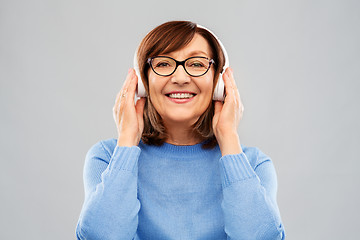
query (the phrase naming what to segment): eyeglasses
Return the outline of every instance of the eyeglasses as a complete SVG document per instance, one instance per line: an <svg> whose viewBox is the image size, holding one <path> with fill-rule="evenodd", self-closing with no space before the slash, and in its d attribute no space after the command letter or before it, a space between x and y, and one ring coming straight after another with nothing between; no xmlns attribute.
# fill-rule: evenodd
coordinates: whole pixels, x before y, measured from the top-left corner
<svg viewBox="0 0 360 240"><path fill-rule="evenodd" d="M194 77L198 77L203 75L207 73L211 66L211 64L215 63L213 59L210 59L206 57L202 57L198 56L188 58L183 61L178 61L173 58L165 56L155 56L157 57L148 58L148 62L152 69L157 75L164 76L169 76L173 74L176 70L179 65L182 65L187 74Z"/></svg>

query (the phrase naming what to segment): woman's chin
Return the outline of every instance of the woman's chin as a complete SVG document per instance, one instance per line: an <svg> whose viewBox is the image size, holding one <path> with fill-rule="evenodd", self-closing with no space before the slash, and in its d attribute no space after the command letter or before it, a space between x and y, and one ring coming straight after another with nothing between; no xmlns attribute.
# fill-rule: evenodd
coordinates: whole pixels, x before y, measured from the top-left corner
<svg viewBox="0 0 360 240"><path fill-rule="evenodd" d="M165 121L164 122L166 126L166 123L171 124L188 125L190 126L191 125L195 123L199 118L199 116L191 116L185 115L180 112L179 113L173 116L164 116L161 118Z"/></svg>

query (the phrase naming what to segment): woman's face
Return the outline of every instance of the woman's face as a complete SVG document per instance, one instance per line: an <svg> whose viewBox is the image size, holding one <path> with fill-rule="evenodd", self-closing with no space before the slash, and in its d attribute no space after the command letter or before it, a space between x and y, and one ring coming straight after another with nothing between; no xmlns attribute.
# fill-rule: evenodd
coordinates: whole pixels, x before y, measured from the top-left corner
<svg viewBox="0 0 360 240"><path fill-rule="evenodd" d="M205 75L198 77L193 77L187 74L182 66L178 66L175 72L169 76L159 76L150 69L148 74L149 84L149 95L153 105L162 118L165 124L168 123L186 123L191 124L195 123L208 107L212 99L212 95L214 72L214 68L212 65L209 70ZM190 57L197 56L202 56L210 59L212 55L211 49L206 39L196 33L191 42L182 49L166 54L162 54L162 56L168 56L180 61L182 61Z"/></svg>

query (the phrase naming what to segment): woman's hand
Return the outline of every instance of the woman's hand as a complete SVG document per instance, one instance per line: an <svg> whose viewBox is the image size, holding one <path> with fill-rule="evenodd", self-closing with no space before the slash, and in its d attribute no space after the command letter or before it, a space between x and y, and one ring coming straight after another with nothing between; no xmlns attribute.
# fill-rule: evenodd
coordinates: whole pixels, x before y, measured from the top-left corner
<svg viewBox="0 0 360 240"><path fill-rule="evenodd" d="M146 98L142 98L137 101L135 106L135 100L134 100L137 83L138 79L134 69L129 69L127 77L120 92L117 95L113 109L113 116L117 127L118 133L118 139L117 146L137 146L141 138L144 126L143 117L143 112Z"/></svg>
<svg viewBox="0 0 360 240"><path fill-rule="evenodd" d="M236 83L233 76L233 72L231 68L227 68L223 75L226 93L224 103L217 101L215 103L215 110L213 118L213 128L215 136L218 142L223 156L229 154L237 154L242 152L239 137L237 133L237 128L243 114L244 108L240 98L240 95L236 86Z"/></svg>

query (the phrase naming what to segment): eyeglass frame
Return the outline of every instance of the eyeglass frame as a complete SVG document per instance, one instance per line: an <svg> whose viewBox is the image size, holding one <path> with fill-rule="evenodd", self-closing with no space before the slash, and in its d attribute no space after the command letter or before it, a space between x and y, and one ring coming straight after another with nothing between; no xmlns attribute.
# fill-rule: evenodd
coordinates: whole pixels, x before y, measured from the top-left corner
<svg viewBox="0 0 360 240"><path fill-rule="evenodd" d="M215 64L215 61L212 59L207 58L209 57L197 56L190 57L182 61L179 61L171 57L167 56L156 56L154 57L150 57L147 59L147 63L148 63L155 74L166 77L166 76L170 76L175 73L175 72L180 64L181 66L182 64L183 68L187 74L193 77L199 77L205 75L209 70L212 64ZM166 75L162 75L156 72L153 67L152 64L152 60L159 57L163 57L171 59L175 61L176 65L175 69L170 74ZM199 75L193 75L191 74L186 70L185 63L188 60L193 58L203 58L209 60L209 65L207 69L203 74Z"/></svg>

